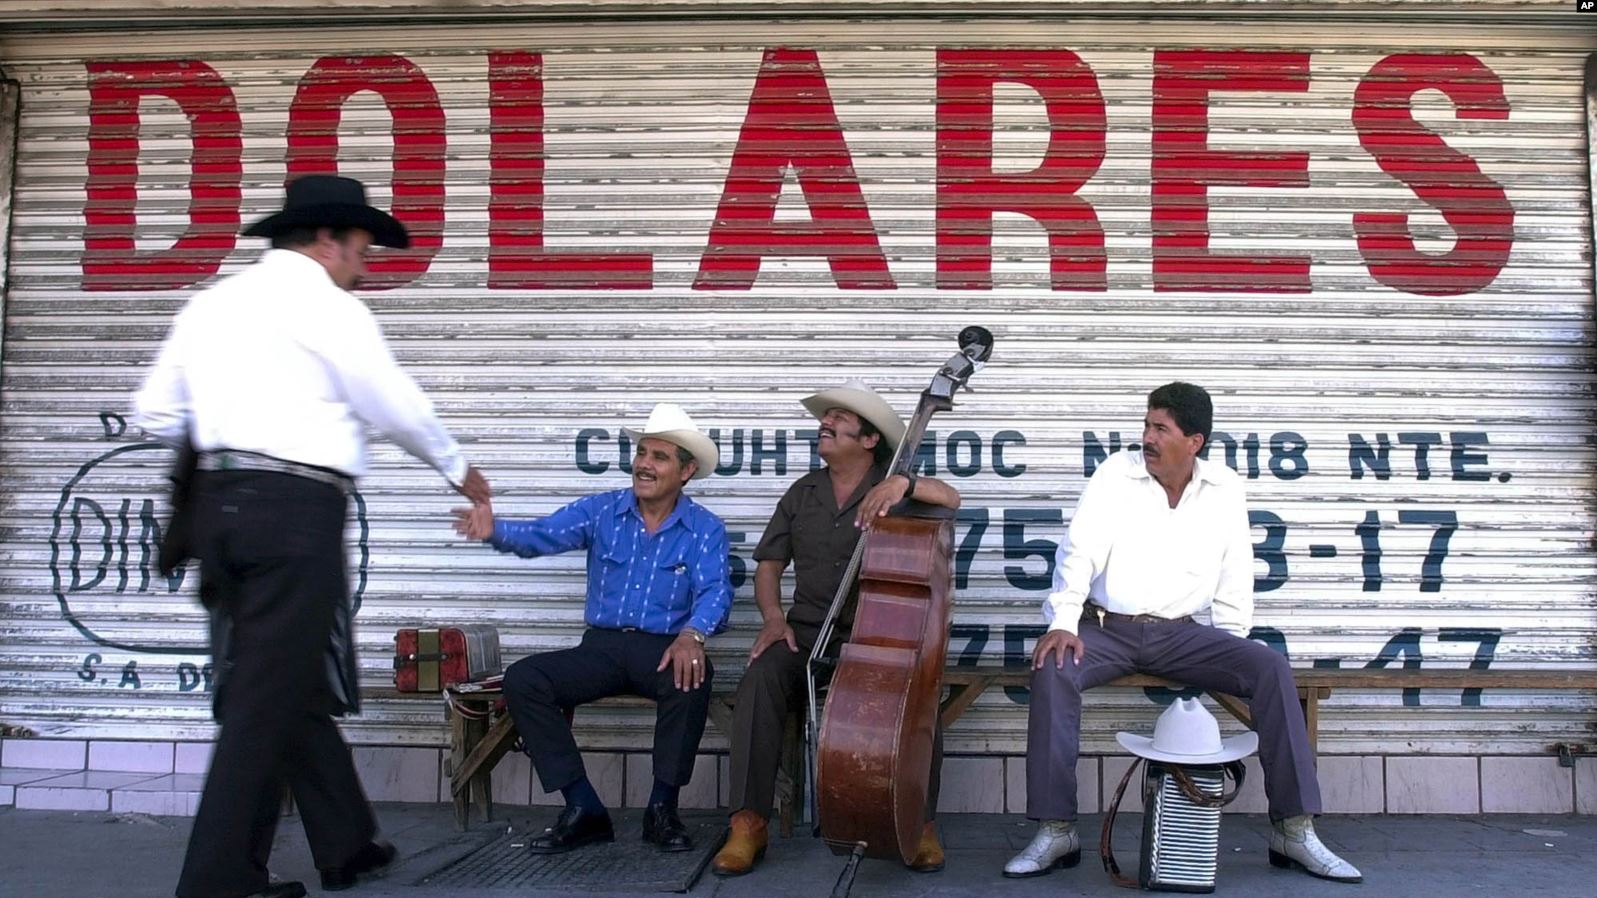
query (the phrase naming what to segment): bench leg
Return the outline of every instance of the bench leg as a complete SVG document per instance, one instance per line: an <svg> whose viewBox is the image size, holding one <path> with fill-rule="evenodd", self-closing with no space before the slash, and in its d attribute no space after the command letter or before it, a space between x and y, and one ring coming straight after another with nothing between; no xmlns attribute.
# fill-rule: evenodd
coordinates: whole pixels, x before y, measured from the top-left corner
<svg viewBox="0 0 1597 898"><path fill-rule="evenodd" d="M493 809L492 798L492 775L490 766L484 765L479 773L473 777L469 791L484 822L492 820ZM488 719L479 719L468 722L468 728L473 746L482 742L488 731Z"/></svg>
<svg viewBox="0 0 1597 898"><path fill-rule="evenodd" d="M470 750L465 718L451 709L445 712L450 725L450 757L445 773L451 778L460 770ZM457 830L466 831L468 824L469 803L466 795L456 794L451 796Z"/></svg>
<svg viewBox="0 0 1597 898"><path fill-rule="evenodd" d="M1245 726L1253 728L1251 712L1247 703L1236 697L1226 693L1211 691L1206 694L1220 706Z"/></svg>
<svg viewBox="0 0 1597 898"><path fill-rule="evenodd" d="M495 720L480 719L472 722L474 726L465 726L463 740L467 750L464 757L451 773L450 787L463 820L474 797L486 820L492 811L492 770L508 751L517 736L509 715L503 715Z"/></svg>
<svg viewBox="0 0 1597 898"><path fill-rule="evenodd" d="M983 693L991 683L992 677L974 679L969 683L953 684L949 688L947 697L939 703L939 720L945 730L954 724Z"/></svg>
<svg viewBox="0 0 1597 898"><path fill-rule="evenodd" d="M1312 753L1317 760L1318 754L1317 742L1318 738L1319 706L1319 699L1330 695L1329 688L1311 688L1300 692L1309 744Z"/></svg>

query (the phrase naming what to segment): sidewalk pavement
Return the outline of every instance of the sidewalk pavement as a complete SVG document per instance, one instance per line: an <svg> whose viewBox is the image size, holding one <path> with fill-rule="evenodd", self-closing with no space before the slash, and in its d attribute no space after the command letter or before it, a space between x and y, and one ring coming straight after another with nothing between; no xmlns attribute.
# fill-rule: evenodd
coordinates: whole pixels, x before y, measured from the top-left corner
<svg viewBox="0 0 1597 898"><path fill-rule="evenodd" d="M1589 898L1597 894L1597 816L1337 816L1321 818L1317 825L1323 840L1364 872L1362 885L1332 884L1268 865L1266 858L1267 820L1261 816L1227 814L1223 823L1218 896L1413 896L1437 898L1466 895ZM30 811L0 808L0 893L27 898L165 898L172 893L192 819L97 812ZM892 863L867 859L861 865L851 894L860 898L911 896L1019 898L1047 895L1119 896L1130 894L1112 885L1101 868L1097 851L1099 817L1083 817L1084 857L1080 867L1022 881L1002 878L1002 863L1029 840L1035 825L1013 815L948 815L942 822L948 867L940 874L916 874ZM383 831L400 849L404 860L385 877L348 891L349 898L541 898L574 894L563 890L479 890L475 894L410 883L505 832L507 826L541 829L553 820L554 808L502 809L496 823L475 822L467 833L456 832L448 805L378 805ZM748 877L721 880L706 871L687 894L720 898L827 897L845 861L806 834L789 839L774 838L764 862ZM321 892L297 817L282 820L273 856L273 872L282 878L304 880L313 896ZM1123 869L1135 876L1141 815L1123 813L1116 829L1116 851ZM618 813L618 831L636 831L638 810ZM718 815L695 811L689 819L715 819ZM585 891L578 894L595 898L619 893Z"/></svg>

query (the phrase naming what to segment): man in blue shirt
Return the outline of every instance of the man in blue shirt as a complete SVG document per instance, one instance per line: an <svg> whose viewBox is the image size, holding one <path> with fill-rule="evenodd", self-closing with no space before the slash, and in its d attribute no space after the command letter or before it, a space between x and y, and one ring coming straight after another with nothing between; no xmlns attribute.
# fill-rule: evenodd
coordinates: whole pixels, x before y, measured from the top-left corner
<svg viewBox="0 0 1597 898"><path fill-rule="evenodd" d="M455 511L457 532L527 558L581 549L587 550L586 630L578 647L530 656L512 665L504 676L504 692L511 717L546 791L561 791L567 804L554 825L527 844L532 853L553 854L614 838L610 816L588 778L563 710L616 694L638 694L658 702L654 747L654 786L644 818L643 837L663 851L689 851L693 845L677 813L677 792L690 780L707 717L713 671L703 649L705 638L725 628L732 600L727 532L721 519L682 494L687 481L709 475L717 465L718 449L677 405L657 404L643 430L625 429L636 445L631 488L588 496L537 520L495 520L490 502Z"/></svg>

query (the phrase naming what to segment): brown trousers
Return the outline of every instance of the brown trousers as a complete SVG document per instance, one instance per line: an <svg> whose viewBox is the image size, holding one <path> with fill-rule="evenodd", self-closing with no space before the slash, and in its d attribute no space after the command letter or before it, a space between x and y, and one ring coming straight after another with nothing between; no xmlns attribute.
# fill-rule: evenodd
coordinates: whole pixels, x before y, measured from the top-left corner
<svg viewBox="0 0 1597 898"><path fill-rule="evenodd" d="M769 647L751 663L739 684L735 699L730 763L731 783L730 803L733 811L750 810L769 819L775 804L775 786L787 713L805 711L807 697L805 670L818 631L815 627L799 624L793 626L799 651L792 651L783 642ZM942 727L936 729L928 798L928 819L933 819L939 794L942 759Z"/></svg>

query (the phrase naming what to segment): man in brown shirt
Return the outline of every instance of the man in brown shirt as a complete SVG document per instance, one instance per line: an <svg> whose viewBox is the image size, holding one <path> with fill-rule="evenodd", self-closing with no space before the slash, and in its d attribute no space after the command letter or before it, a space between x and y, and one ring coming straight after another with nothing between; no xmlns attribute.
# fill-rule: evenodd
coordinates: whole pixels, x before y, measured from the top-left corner
<svg viewBox="0 0 1597 898"><path fill-rule="evenodd" d="M806 663L863 530L905 497L951 509L959 507L960 495L950 486L930 477L886 476L893 454L906 429L902 418L879 396L859 381L807 397L802 403L819 421L817 451L827 465L800 478L783 494L756 550L755 598L764 622L751 648L749 665L736 693L731 740L731 836L714 860L713 871L722 877L746 874L764 853L786 713L804 708ZM927 821L912 869L932 873L943 868L943 854L933 822ZM795 566L794 598L784 617L780 591L782 574L790 562ZM839 641L848 637L858 592L851 595L836 624ZM941 759L940 730L927 807L935 808Z"/></svg>

